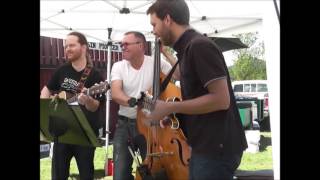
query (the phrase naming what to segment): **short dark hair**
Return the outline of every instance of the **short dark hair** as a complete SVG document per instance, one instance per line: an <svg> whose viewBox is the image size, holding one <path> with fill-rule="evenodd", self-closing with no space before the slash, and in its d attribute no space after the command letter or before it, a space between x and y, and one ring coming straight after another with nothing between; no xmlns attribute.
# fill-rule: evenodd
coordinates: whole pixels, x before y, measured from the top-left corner
<svg viewBox="0 0 320 180"><path fill-rule="evenodd" d="M148 8L147 13L148 14L156 13L157 17L162 20L164 19L167 14L171 15L170 16L177 24L182 25L189 25L189 20L190 16L189 9L185 1L183 0L158 0Z"/></svg>
<svg viewBox="0 0 320 180"><path fill-rule="evenodd" d="M92 68L93 64L90 56L88 42L84 34L83 34L79 32L73 31L74 32L70 32L68 35L68 36L72 35L78 37L78 41L80 44L81 45L86 45L87 48L86 53L87 65L91 66Z"/></svg>
<svg viewBox="0 0 320 180"><path fill-rule="evenodd" d="M136 31L129 31L127 32L123 35L127 35L132 34L137 38L141 40L144 48L146 51L147 45L146 39L143 33Z"/></svg>

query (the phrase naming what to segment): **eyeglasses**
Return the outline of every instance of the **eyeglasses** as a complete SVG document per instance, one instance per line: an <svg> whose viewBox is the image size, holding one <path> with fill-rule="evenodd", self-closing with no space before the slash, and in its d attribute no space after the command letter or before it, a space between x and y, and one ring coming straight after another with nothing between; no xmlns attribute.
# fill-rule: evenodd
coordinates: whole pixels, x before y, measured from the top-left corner
<svg viewBox="0 0 320 180"><path fill-rule="evenodd" d="M120 47L122 48L127 47L127 46L141 43L142 42L134 42L130 43L126 42L124 43L120 43Z"/></svg>

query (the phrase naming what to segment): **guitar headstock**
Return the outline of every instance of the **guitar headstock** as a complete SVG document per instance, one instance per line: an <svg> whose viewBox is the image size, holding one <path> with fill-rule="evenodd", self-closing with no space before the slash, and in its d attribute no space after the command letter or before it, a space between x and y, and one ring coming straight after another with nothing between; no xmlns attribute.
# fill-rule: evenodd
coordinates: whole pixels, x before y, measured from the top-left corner
<svg viewBox="0 0 320 180"><path fill-rule="evenodd" d="M106 79L104 82L100 82L99 84L96 84L92 86L88 89L88 94L92 96L101 94L107 92L110 88L110 86L108 82L107 81Z"/></svg>

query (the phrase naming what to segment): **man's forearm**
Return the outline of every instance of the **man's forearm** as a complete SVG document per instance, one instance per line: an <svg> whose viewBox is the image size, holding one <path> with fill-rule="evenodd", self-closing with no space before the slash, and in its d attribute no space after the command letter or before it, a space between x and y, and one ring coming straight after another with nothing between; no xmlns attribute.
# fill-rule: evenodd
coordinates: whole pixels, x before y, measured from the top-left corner
<svg viewBox="0 0 320 180"><path fill-rule="evenodd" d="M95 112L98 108L100 104L100 102L98 100L94 99L91 97L90 96L85 104L86 109L92 112Z"/></svg>

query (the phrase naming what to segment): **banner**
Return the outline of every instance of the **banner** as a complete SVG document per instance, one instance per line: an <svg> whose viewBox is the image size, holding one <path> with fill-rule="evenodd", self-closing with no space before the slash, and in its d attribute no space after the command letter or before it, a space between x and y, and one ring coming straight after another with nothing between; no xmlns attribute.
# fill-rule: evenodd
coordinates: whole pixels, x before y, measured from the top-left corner
<svg viewBox="0 0 320 180"><path fill-rule="evenodd" d="M108 46L107 43L90 42L89 42L88 43L88 47L91 49L106 50L106 51L108 50ZM111 47L111 51L120 52L122 52L120 45L121 44L112 44Z"/></svg>

